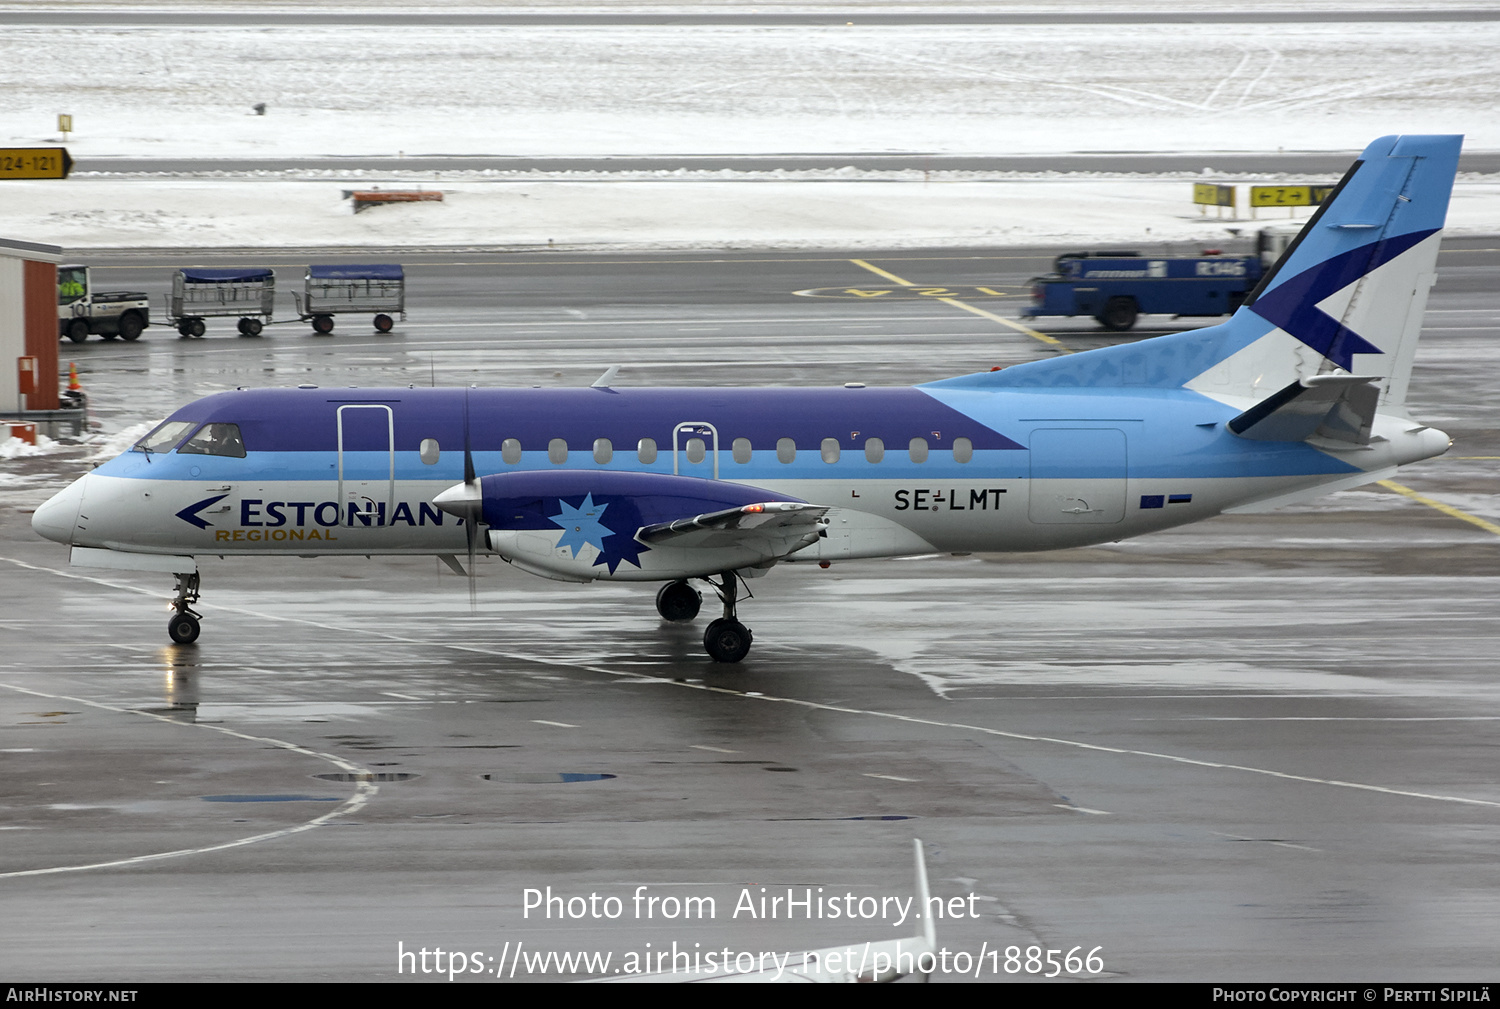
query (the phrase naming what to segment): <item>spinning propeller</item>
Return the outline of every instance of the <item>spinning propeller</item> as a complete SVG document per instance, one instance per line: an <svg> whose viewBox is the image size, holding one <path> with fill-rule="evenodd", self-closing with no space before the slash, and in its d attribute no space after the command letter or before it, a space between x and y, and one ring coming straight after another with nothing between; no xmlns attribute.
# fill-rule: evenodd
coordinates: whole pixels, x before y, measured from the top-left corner
<svg viewBox="0 0 1500 1009"><path fill-rule="evenodd" d="M464 523L467 550L467 572L471 614L477 611L475 562L476 546L483 509L482 490L477 478L472 455L469 416L469 396L466 388L464 398L464 482L444 490L434 497L433 503L448 513L458 516Z"/></svg>

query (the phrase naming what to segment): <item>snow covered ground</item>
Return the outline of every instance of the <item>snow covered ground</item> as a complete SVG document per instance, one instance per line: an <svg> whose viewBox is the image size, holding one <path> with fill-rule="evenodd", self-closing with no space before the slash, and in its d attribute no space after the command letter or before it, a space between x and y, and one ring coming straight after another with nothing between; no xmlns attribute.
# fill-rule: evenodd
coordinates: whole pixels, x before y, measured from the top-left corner
<svg viewBox="0 0 1500 1009"><path fill-rule="evenodd" d="M75 158L289 158L397 154L581 155L857 152L1047 153L1085 151L1359 150L1373 137L1396 132L1464 132L1471 148L1500 150L1500 21L1297 24L768 26L90 26L84 9L144 9L135 5L59 1L57 26L0 26L0 147L58 144L57 113L75 119L67 144ZM64 183L4 183L0 235L74 247L430 244L731 246L1000 244L1049 241L1215 240L1223 225L1199 218L1188 201L1187 179L827 173L787 175L577 176L287 174L164 179L81 174ZM1460 230L1500 231L1499 179L1469 178L1461 188L1452 223ZM374 184L444 189L445 203L380 208L354 218L340 191ZM730 10L725 4L541 4L548 10ZM1177 10L1163 0L1099 0L1089 10ZM935 9L937 5L861 0L851 10ZM332 1L321 8L401 10L411 5ZM229 0L213 11L293 8ZM1050 5L1001 3L969 7L1012 11ZM1397 0L1366 0L1360 8L1410 8ZM442 9L520 9L465 2Z"/></svg>
<svg viewBox="0 0 1500 1009"><path fill-rule="evenodd" d="M797 182L768 173L670 173L627 180L519 174L515 180L451 179L434 182L432 172L419 176L425 188L443 190L445 202L382 206L356 215L341 193L352 185L366 189L372 182L270 179L145 179L81 178L59 183L8 183L0 210L0 234L82 249L91 247L442 246L674 247L678 248L1003 246L1034 243L1109 244L1157 240L1220 244L1234 227L1247 232L1263 223L1287 220L1287 211L1261 211L1260 222L1202 216L1191 203L1190 178L1099 177L1083 175L974 177L966 173L864 173L789 173ZM1500 177L1464 178L1455 196L1449 223L1453 232L1500 232ZM415 184L387 178L386 188Z"/></svg>
<svg viewBox="0 0 1500 1009"><path fill-rule="evenodd" d="M401 27L1 27L0 136L13 144L54 142L58 112L74 116L69 146L75 157L290 157L397 154L594 155L864 151L1007 153L1098 151L1358 150L1372 137L1399 132L1466 133L1472 146L1500 150L1500 21L1345 24L975 25L861 27L631 26Z"/></svg>

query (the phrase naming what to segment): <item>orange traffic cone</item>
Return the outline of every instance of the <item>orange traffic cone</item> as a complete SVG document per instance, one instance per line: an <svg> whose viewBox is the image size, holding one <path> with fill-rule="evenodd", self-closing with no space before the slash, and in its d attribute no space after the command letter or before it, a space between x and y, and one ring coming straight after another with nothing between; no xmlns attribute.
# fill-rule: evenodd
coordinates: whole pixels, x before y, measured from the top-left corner
<svg viewBox="0 0 1500 1009"><path fill-rule="evenodd" d="M76 363L70 361L69 366L69 380L67 390L70 393L82 393L82 388L79 382Z"/></svg>

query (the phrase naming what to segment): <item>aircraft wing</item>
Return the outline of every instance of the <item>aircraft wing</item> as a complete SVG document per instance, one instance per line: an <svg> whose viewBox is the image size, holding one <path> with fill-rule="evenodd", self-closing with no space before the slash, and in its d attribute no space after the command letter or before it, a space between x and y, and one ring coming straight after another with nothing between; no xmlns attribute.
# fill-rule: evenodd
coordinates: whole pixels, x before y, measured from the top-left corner
<svg viewBox="0 0 1500 1009"><path fill-rule="evenodd" d="M798 502L769 501L713 511L686 518L642 526L636 538L647 544L710 548L756 543L774 556L783 556L814 542L821 533L820 521L829 507Z"/></svg>
<svg viewBox="0 0 1500 1009"><path fill-rule="evenodd" d="M435 497L433 503L456 514L477 515L487 528L486 543L508 561L528 571L561 580L588 581L604 575L633 580L675 580L767 566L817 541L823 532L821 523L828 508L763 488L724 480L624 471L578 470L495 473L448 489Z"/></svg>

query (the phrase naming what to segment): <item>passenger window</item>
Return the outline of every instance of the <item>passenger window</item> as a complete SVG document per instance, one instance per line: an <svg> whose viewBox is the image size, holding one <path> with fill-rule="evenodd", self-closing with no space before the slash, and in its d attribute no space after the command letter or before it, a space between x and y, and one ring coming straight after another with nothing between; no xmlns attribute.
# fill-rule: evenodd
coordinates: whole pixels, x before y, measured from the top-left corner
<svg viewBox="0 0 1500 1009"><path fill-rule="evenodd" d="M952 449L955 462L962 464L970 462L973 456L973 450L972 441L965 437L954 438Z"/></svg>
<svg viewBox="0 0 1500 1009"><path fill-rule="evenodd" d="M926 439L920 437L911 439L909 446L909 450L910 458L913 463L925 463L928 457L929 449Z"/></svg>
<svg viewBox="0 0 1500 1009"><path fill-rule="evenodd" d="M752 448L749 439L745 438L735 438L732 444L732 456L735 462L741 464L746 464L750 462L752 458Z"/></svg>
<svg viewBox="0 0 1500 1009"><path fill-rule="evenodd" d="M514 465L520 462L522 457L522 449L518 440L513 438L503 440L501 452L503 461L507 464Z"/></svg>
<svg viewBox="0 0 1500 1009"><path fill-rule="evenodd" d="M878 438L868 438L865 443L865 456L868 463L877 464L883 461L885 448L882 439Z"/></svg>
<svg viewBox="0 0 1500 1009"><path fill-rule="evenodd" d="M160 425L133 446L133 451L165 453L169 451L195 426L197 422L175 422L169 421Z"/></svg>
<svg viewBox="0 0 1500 1009"><path fill-rule="evenodd" d="M833 438L824 438L821 443L821 457L824 463L830 464L837 463L840 457L840 446L838 440Z"/></svg>
<svg viewBox="0 0 1500 1009"><path fill-rule="evenodd" d="M688 461L693 464L697 464L702 463L706 455L706 445L702 438L694 437L687 440L685 447L685 451Z"/></svg>
<svg viewBox="0 0 1500 1009"><path fill-rule="evenodd" d="M795 461L796 453L796 446L793 439L784 437L777 440L777 457L780 462L784 464L789 464Z"/></svg>
<svg viewBox="0 0 1500 1009"><path fill-rule="evenodd" d="M568 447L565 439L559 438L554 438L549 441L548 446L548 460L554 464L562 464L566 462L568 457Z"/></svg>
<svg viewBox="0 0 1500 1009"><path fill-rule="evenodd" d="M419 446L419 455L423 463L427 465L434 465L439 461L440 455L439 443L434 439L428 438L422 440Z"/></svg>
<svg viewBox="0 0 1500 1009"><path fill-rule="evenodd" d="M179 454L197 454L244 458L246 454L237 424L214 423L206 425L178 449Z"/></svg>
<svg viewBox="0 0 1500 1009"><path fill-rule="evenodd" d="M647 465L654 464L657 459L657 445L653 438L643 438L638 443L638 458L640 463Z"/></svg>
<svg viewBox="0 0 1500 1009"><path fill-rule="evenodd" d="M596 464L603 465L607 464L611 462L613 453L612 442L606 438L599 438L594 441L593 457Z"/></svg>

